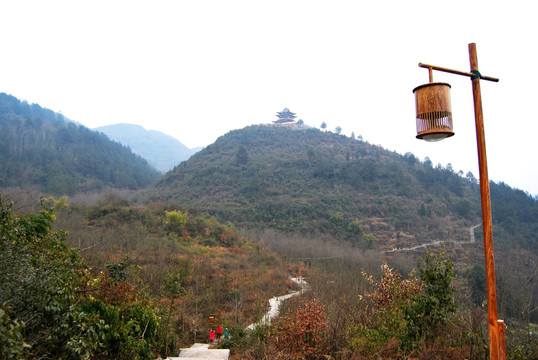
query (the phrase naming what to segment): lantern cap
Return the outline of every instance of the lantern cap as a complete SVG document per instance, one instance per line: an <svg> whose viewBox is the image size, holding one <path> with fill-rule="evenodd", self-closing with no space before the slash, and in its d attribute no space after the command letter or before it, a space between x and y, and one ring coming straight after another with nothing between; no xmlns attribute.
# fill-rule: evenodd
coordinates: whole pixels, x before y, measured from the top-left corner
<svg viewBox="0 0 538 360"><path fill-rule="evenodd" d="M428 87L431 86L449 86L447 87L451 88L451 85L447 83L439 82L430 82L432 83L427 83L416 87L413 89L413 93L414 93L418 90L422 88Z"/></svg>

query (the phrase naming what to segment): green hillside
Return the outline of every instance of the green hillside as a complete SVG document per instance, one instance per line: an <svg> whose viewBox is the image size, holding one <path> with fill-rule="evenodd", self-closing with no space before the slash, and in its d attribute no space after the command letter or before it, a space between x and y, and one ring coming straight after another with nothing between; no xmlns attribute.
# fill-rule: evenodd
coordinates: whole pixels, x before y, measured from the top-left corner
<svg viewBox="0 0 538 360"><path fill-rule="evenodd" d="M61 115L35 104L29 104L7 94L0 93L0 187L35 187L44 192L56 194L70 194L82 191L90 191L107 187L138 189L148 186L160 175L142 158L133 154L128 148L109 140L104 134L94 132L65 118Z"/></svg>
<svg viewBox="0 0 538 360"><path fill-rule="evenodd" d="M457 174L451 168L433 167L430 161L421 162L411 154L401 155L363 141L320 130L258 125L230 132L161 178L147 194L152 199L177 201L187 206L211 213L222 220L230 220L240 227L258 229L271 229L302 234L327 234L361 247L380 247L387 249L436 240L469 240L469 226L481 223L481 214L478 184L472 175ZM538 229L538 202L520 190L515 190L504 184L491 184L494 220L498 235L496 240L509 239L531 249L535 248Z"/></svg>

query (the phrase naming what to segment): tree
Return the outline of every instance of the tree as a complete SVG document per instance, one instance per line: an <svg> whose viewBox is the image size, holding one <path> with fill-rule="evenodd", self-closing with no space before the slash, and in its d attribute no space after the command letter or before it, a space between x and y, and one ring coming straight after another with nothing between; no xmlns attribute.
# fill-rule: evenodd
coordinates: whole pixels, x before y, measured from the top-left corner
<svg viewBox="0 0 538 360"><path fill-rule="evenodd" d="M248 155L247 151L244 146L240 146L236 154L236 164L239 165L246 165L248 162Z"/></svg>
<svg viewBox="0 0 538 360"><path fill-rule="evenodd" d="M478 182L477 180L471 171L470 171L466 174L466 178L473 183L477 183Z"/></svg>
<svg viewBox="0 0 538 360"><path fill-rule="evenodd" d="M424 285L423 292L411 297L410 302L403 307L404 318L407 324L407 337L404 342L415 345L417 341L423 340L431 338L440 331L443 331L443 325L448 321L450 317L456 310L456 304L453 297L454 290L451 284L455 276L454 264L448 259L444 259L444 252L442 249L437 255L430 251L422 256L422 262L418 262L420 279Z"/></svg>
<svg viewBox="0 0 538 360"><path fill-rule="evenodd" d="M69 249L65 242L65 232L51 230L55 216L52 210L44 209L35 214L22 216L11 211L12 204L5 205L0 195L0 284L0 359L29 359L40 358L87 359L91 358L108 359L154 359L153 348L159 346L159 327L157 311L148 301L138 302L135 289L126 282L112 279L105 270L94 276L76 250Z"/></svg>
<svg viewBox="0 0 538 360"><path fill-rule="evenodd" d="M362 273L368 283L374 287L373 292L365 292L363 296L359 296L359 300L364 307L361 313L366 314L357 325L355 329L356 333L351 339L350 344L352 348L366 358L374 358L379 355L391 358L386 352L395 351L401 343L400 339L405 338L406 323L403 318L402 306L408 302L410 298L418 294L422 290L423 284L414 276L414 272L410 274L410 279L402 280L399 273L383 263L381 267L382 273L379 281L364 271Z"/></svg>
<svg viewBox="0 0 538 360"><path fill-rule="evenodd" d="M327 124L324 122L322 122L321 127L321 129L325 130L327 128Z"/></svg>
<svg viewBox="0 0 538 360"><path fill-rule="evenodd" d="M166 218L166 222L169 230L176 233L176 234L180 235L184 229L187 222L188 216L188 212L183 212L176 210L171 211L165 211Z"/></svg>
<svg viewBox="0 0 538 360"><path fill-rule="evenodd" d="M408 152L404 154L404 160L410 165L414 165L418 160L412 153Z"/></svg>
<svg viewBox="0 0 538 360"><path fill-rule="evenodd" d="M431 168L432 166L432 162L429 157L425 157L424 161L424 165Z"/></svg>
<svg viewBox="0 0 538 360"><path fill-rule="evenodd" d="M464 275L467 279L472 303L477 306L482 306L486 300L487 291L486 286L485 270L482 266L478 265L474 265L465 271Z"/></svg>
<svg viewBox="0 0 538 360"><path fill-rule="evenodd" d="M51 227L54 216L51 211L43 210L36 215L18 216L11 211L12 203L5 206L0 198L0 233L1 237L0 250L0 303L4 312L4 320L16 329L16 324L21 324L21 334L25 345L23 349L11 349L12 353L23 352L32 356L54 355L62 352L61 348L77 337L81 340L86 337L89 346L79 350L83 352L90 351L93 343L100 343L97 339L92 338L92 333L73 331L86 320L80 313L73 311L75 290L80 287L82 278L77 275L79 259L76 253L67 249L64 240L64 234L51 232ZM43 337L42 333L49 334Z"/></svg>
<svg viewBox="0 0 538 360"><path fill-rule="evenodd" d="M378 355L389 358L398 353L397 358L402 358L403 352L408 354L422 348L430 350L426 345L434 343L443 336L448 339L458 337L450 332L453 327L448 326L456 307L453 297L454 290L451 285L455 275L454 264L449 260L445 258L442 250L437 254L428 251L417 264L419 269L419 278L412 272L407 280L402 280L400 274L390 268L386 264L382 265L383 274L379 281L363 272L368 282L376 287L373 292L366 292L364 296L365 300L364 318L358 325L356 329L356 335L351 338L351 346L367 358L374 358ZM460 349L451 345L446 345L443 358L461 358ZM455 351L448 350L453 347Z"/></svg>
<svg viewBox="0 0 538 360"><path fill-rule="evenodd" d="M335 133L339 135L341 134L342 130L343 129L339 126L338 125L335 129Z"/></svg>

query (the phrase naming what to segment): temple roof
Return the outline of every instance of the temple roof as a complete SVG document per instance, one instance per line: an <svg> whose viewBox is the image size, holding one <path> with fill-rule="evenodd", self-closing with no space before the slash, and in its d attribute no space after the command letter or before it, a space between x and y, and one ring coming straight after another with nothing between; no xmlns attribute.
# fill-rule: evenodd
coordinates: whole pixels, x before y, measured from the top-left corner
<svg viewBox="0 0 538 360"><path fill-rule="evenodd" d="M296 114L290 111L289 108L285 107L283 111L279 112L277 112L276 116L278 116L280 118L295 118L296 116Z"/></svg>

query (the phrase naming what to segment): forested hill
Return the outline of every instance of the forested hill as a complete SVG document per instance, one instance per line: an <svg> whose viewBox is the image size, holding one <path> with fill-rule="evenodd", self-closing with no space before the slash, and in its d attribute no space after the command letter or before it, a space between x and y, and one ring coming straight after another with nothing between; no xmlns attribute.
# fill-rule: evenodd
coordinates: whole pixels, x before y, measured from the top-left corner
<svg viewBox="0 0 538 360"><path fill-rule="evenodd" d="M469 226L481 223L481 213L477 180L470 173L465 177L456 173L449 167L433 166L429 160L422 162L410 153L403 156L364 141L314 129L298 129L275 126L257 125L229 132L157 181L148 193L149 198L157 200L175 200L187 206L211 213L223 221L230 220L239 226L259 229L268 228L303 234L325 233L363 247L381 247L386 249L436 240L469 240ZM538 226L538 202L520 190L515 190L504 184L491 184L491 191L496 241L515 241L530 249L535 249Z"/></svg>
<svg viewBox="0 0 538 360"><path fill-rule="evenodd" d="M35 104L29 104L4 93L0 93L0 187L34 187L44 192L56 194L70 194L80 191L89 191L108 187L138 189L148 186L159 177L158 172L149 165L146 160L132 153L130 149L110 140L103 134L92 131L65 118L61 115Z"/></svg>

